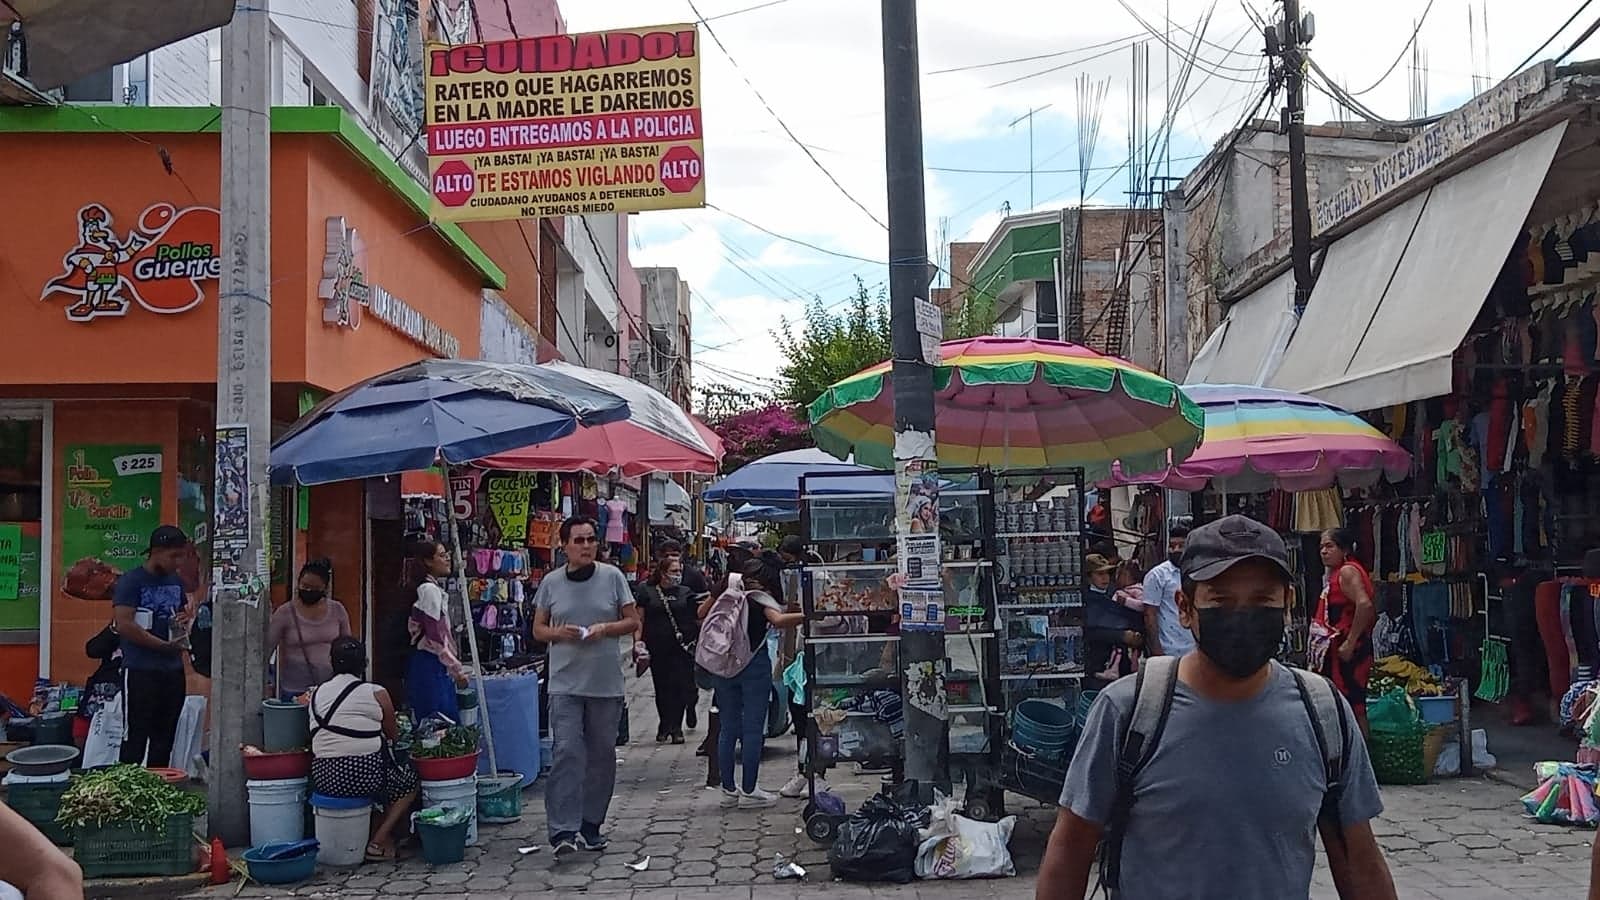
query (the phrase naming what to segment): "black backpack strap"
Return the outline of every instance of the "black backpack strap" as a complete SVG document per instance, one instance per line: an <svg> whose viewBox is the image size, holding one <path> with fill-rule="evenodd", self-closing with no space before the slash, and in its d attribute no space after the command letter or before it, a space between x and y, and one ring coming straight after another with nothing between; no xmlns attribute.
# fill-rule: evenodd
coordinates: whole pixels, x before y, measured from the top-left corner
<svg viewBox="0 0 1600 900"><path fill-rule="evenodd" d="M1171 656L1147 657L1136 675L1134 704L1127 723L1117 764L1115 801L1101 838L1101 884L1113 898L1120 889L1120 861L1123 841L1134 803L1137 776L1153 757L1169 718L1176 687L1179 658Z"/></svg>
<svg viewBox="0 0 1600 900"><path fill-rule="evenodd" d="M322 729L337 735L353 739L366 739L382 737L382 730L359 730L331 724L331 720L339 708L357 687L361 686L364 682L355 680L345 687L325 713L317 713L315 703L315 692L310 701L310 710L313 723L310 733L313 738Z"/></svg>
<svg viewBox="0 0 1600 900"><path fill-rule="evenodd" d="M1331 826L1333 833L1342 835L1342 823L1339 809L1341 800L1345 767L1344 750L1349 738L1348 725L1334 687L1327 677L1298 668L1292 668L1299 694L1308 714L1324 765L1327 788L1320 809L1318 819L1319 824Z"/></svg>

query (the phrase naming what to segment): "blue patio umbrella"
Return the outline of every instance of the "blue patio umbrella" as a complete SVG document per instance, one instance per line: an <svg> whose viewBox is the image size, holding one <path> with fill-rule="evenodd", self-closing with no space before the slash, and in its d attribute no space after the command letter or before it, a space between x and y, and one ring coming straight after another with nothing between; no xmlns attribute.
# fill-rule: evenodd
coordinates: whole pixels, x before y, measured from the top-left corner
<svg viewBox="0 0 1600 900"><path fill-rule="evenodd" d="M810 448L773 454L753 461L715 482L703 493L703 500L712 503L749 503L757 505L795 505L799 499L800 476L809 476L808 489L817 493L874 493L895 494L893 473L882 473L876 478L861 477L862 473L882 471L839 460L819 449ZM845 476L831 479L822 476Z"/></svg>
<svg viewBox="0 0 1600 900"><path fill-rule="evenodd" d="M630 410L625 399L571 375L542 367L463 360L425 360L374 377L330 397L300 419L272 448L269 469L273 484L313 484L390 475L427 468L437 463L457 464L569 435L580 426L598 425L627 418Z"/></svg>
<svg viewBox="0 0 1600 900"><path fill-rule="evenodd" d="M760 505L745 503L733 512L733 520L740 522L780 523L799 521L800 516L798 507L783 505Z"/></svg>

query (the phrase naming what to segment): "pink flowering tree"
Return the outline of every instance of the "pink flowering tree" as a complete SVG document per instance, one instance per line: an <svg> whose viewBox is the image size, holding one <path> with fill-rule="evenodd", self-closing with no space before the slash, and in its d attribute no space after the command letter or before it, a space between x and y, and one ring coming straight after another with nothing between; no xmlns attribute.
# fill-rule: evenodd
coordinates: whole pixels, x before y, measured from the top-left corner
<svg viewBox="0 0 1600 900"><path fill-rule="evenodd" d="M726 452L723 462L723 471L731 471L751 461L774 453L813 446L808 424L800 413L782 403L768 402L761 406L736 413L711 423L711 427L723 440Z"/></svg>

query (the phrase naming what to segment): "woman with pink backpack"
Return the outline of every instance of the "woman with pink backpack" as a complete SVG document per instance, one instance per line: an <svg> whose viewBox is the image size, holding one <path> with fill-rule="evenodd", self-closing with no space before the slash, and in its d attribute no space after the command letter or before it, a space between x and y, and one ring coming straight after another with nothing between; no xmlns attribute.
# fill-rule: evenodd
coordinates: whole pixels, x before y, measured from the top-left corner
<svg viewBox="0 0 1600 900"><path fill-rule="evenodd" d="M780 572L762 559L750 559L740 568L739 576L721 596L709 597L698 607L702 623L694 661L712 677L720 727L716 749L722 792L721 805L726 808L756 809L772 806L778 798L757 786L774 667L765 643L769 627L792 628L802 624L803 613L786 613L770 591L778 586ZM735 785L735 745L741 745L742 782Z"/></svg>

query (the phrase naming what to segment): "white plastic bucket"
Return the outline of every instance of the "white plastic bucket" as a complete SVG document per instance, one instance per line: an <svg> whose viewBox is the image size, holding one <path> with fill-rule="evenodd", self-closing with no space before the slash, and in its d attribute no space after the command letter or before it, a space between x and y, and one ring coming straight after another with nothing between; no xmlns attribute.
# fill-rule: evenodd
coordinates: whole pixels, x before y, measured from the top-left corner
<svg viewBox="0 0 1600 900"><path fill-rule="evenodd" d="M364 861L366 848L371 830L371 805L345 809L314 807L316 839L319 843L318 860L320 864L337 867L348 867L360 865Z"/></svg>
<svg viewBox="0 0 1600 900"><path fill-rule="evenodd" d="M478 841L477 797L477 775L464 778L442 781L422 781L421 786L424 806L452 806L470 810L468 825L466 844L473 847Z"/></svg>
<svg viewBox="0 0 1600 900"><path fill-rule="evenodd" d="M246 782L249 805L251 845L257 847L270 843L302 841L305 836L305 812L308 778L302 778L279 780L251 780Z"/></svg>

